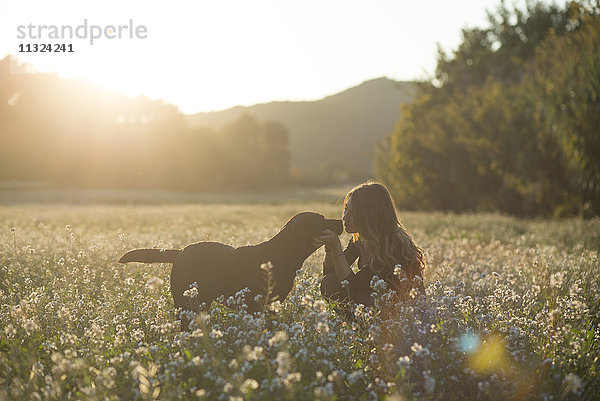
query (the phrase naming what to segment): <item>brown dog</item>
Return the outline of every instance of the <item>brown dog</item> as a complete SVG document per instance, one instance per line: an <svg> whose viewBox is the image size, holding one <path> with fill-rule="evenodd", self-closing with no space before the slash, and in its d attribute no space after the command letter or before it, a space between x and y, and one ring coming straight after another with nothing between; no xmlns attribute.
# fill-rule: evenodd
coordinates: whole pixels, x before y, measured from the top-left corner
<svg viewBox="0 0 600 401"><path fill-rule="evenodd" d="M326 219L320 214L305 211L292 217L274 237L261 244L236 248L216 242L199 242L187 246L182 250L138 249L127 252L119 259L120 263L136 262L153 263L173 263L171 274L171 290L175 307L187 311L197 312L200 304L205 303L208 307L219 295L230 296L247 287L250 291L245 298L249 313L261 310L255 299L256 294L266 295L267 284L265 271L260 266L268 261L272 262L270 300L278 299L282 301L291 291L296 273L302 267L304 260L317 249L313 244L313 237L320 234L325 229L330 229L340 236L343 229L342 220ZM197 282L198 293L193 302L182 294Z"/></svg>

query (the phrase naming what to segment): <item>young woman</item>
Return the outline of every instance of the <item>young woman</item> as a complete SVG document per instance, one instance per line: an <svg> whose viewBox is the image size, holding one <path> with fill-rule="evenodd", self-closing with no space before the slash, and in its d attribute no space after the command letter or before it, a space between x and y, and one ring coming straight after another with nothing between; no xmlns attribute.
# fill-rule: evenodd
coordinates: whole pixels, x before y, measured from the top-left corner
<svg viewBox="0 0 600 401"><path fill-rule="evenodd" d="M374 181L369 181L352 189L345 197L342 218L346 232L353 235L345 250L343 250L338 237L330 230L325 230L321 235L314 238L315 245L325 245L326 254L323 263L323 278L321 284L321 293L328 298L341 301L349 300L367 305L373 305L370 284L374 275L386 281L388 288L394 290L401 299L407 299L417 291L424 294L422 276L425 265L423 250L414 243L411 237L398 220L394 203L386 186ZM355 274L350 267L357 258L359 271Z"/></svg>

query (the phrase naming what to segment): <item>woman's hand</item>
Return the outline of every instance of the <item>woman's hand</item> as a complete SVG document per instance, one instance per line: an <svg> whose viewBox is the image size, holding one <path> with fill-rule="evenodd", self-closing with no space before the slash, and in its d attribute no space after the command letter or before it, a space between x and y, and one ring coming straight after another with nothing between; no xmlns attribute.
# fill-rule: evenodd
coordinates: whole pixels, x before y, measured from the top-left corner
<svg viewBox="0 0 600 401"><path fill-rule="evenodd" d="M319 246L324 245L331 250L335 251L339 253L341 252L341 245L338 236L333 231L329 229L325 229L320 235L313 238L313 246Z"/></svg>

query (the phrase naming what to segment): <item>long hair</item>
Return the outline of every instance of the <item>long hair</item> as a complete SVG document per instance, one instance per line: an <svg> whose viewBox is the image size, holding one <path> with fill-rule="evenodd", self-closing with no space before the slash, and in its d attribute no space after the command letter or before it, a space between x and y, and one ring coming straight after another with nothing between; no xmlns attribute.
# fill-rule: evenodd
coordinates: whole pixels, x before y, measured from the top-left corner
<svg viewBox="0 0 600 401"><path fill-rule="evenodd" d="M401 278L394 274L396 265L401 265L402 276L412 281L417 275L422 278L425 262L423 250L415 244L410 235L398 219L395 204L387 188L383 185L375 181L368 181L353 188L346 196L344 200L344 208L351 197L351 215L358 232L353 234L353 242L360 240L366 252L365 256L375 274L397 287ZM418 287L422 289L422 282Z"/></svg>

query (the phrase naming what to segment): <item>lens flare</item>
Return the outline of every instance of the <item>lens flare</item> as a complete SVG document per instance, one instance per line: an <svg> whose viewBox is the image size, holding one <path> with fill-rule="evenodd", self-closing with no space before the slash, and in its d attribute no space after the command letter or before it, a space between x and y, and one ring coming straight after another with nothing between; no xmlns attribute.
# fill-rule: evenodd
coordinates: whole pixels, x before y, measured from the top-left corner
<svg viewBox="0 0 600 401"><path fill-rule="evenodd" d="M480 339L478 335L474 333L465 333L459 338L458 345L458 349L463 352L470 354L474 353L478 348L480 344Z"/></svg>
<svg viewBox="0 0 600 401"><path fill-rule="evenodd" d="M506 372L510 370L509 362L507 357L504 343L501 337L497 335L492 335L480 344L476 351L470 355L469 362L470 367L476 372L480 373L501 372Z"/></svg>

